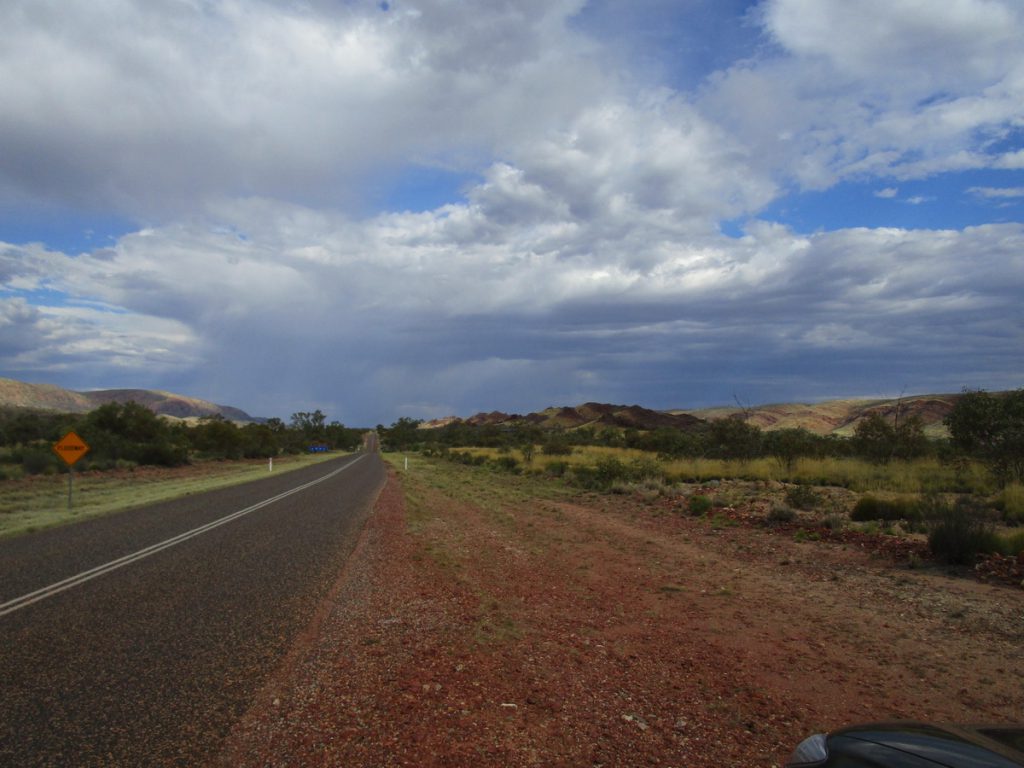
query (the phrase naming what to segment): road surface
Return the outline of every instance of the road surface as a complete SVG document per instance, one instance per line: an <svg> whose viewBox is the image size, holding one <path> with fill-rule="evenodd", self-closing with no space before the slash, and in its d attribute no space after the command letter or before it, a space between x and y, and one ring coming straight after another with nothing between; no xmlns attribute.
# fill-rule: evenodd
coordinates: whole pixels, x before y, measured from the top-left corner
<svg viewBox="0 0 1024 768"><path fill-rule="evenodd" d="M282 657L336 579L355 543L384 479L384 465L376 453L348 456L255 482L0 542L0 765L195 765L206 761Z"/></svg>

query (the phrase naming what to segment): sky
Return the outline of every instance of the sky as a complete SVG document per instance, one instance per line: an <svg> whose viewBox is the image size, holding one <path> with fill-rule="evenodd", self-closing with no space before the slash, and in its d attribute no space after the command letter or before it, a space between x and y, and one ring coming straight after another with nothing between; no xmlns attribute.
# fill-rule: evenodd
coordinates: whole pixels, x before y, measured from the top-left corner
<svg viewBox="0 0 1024 768"><path fill-rule="evenodd" d="M592 400L665 409L1024 387L1024 5L1018 0L371 0L5 0L0 13L0 376L76 389L142 387L193 395L268 417L315 409L354 427L497 410L522 413Z"/></svg>

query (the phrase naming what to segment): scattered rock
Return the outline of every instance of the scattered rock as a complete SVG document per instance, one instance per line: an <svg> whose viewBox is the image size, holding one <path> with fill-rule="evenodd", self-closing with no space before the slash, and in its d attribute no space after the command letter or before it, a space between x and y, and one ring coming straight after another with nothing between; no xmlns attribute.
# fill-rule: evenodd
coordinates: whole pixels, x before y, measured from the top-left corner
<svg viewBox="0 0 1024 768"><path fill-rule="evenodd" d="M622 719L627 722L632 722L642 731L646 731L649 727L645 720L638 715L632 714L623 714Z"/></svg>

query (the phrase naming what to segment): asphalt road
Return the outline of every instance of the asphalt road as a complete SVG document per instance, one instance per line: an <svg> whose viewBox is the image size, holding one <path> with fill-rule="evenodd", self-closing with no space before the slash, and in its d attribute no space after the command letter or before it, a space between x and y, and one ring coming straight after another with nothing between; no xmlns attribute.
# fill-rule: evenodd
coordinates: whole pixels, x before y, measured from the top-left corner
<svg viewBox="0 0 1024 768"><path fill-rule="evenodd" d="M376 453L346 457L250 483L0 542L0 766L77 766L200 765L215 754L220 742L312 617L352 550L384 479L383 463ZM121 558L126 564L33 602L12 601ZM336 475L267 503L262 503L337 471ZM141 559L126 557L152 546L169 542ZM242 514L220 525L210 525L242 510Z"/></svg>

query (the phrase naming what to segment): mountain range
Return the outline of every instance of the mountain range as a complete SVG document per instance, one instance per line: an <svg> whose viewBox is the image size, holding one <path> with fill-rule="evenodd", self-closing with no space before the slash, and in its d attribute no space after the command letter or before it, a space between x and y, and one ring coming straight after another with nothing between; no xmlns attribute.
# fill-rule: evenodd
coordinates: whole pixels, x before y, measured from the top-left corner
<svg viewBox="0 0 1024 768"><path fill-rule="evenodd" d="M421 428L438 428L453 423L465 423L471 425L500 425L533 424L545 429L575 429L583 427L612 427L645 430L670 427L686 430L706 421L722 418L740 418L766 431L788 428L803 428L815 434L851 436L860 421L876 412L891 421L916 416L922 420L926 435L939 438L948 434L942 420L953 408L960 395L920 395L887 399L846 399L812 403L774 404L750 407L734 406L663 411L652 410L636 405L617 405L589 403L573 407L556 407L525 415L509 414L498 411L477 414L468 418L450 417L423 422Z"/></svg>
<svg viewBox="0 0 1024 768"><path fill-rule="evenodd" d="M850 436L860 421L873 413L878 413L890 420L918 415L930 437L946 436L943 419L954 407L959 395L939 394L883 399L843 399L812 403L775 404L745 407L739 405L699 409L653 410L637 405L618 405L590 402L576 406L554 407L524 415L494 411L463 418L454 416L422 422L420 428L438 428L453 423L476 425L535 425L543 429L576 429L584 427L650 430L665 427L687 430L709 420L732 417L742 419L765 430L803 428L816 434ZM218 415L235 422L260 422L243 410L192 397L159 390L135 389L114 389L87 391L74 391L47 384L32 384L0 377L0 407L83 413L106 403L134 401L161 415L182 419Z"/></svg>
<svg viewBox="0 0 1024 768"><path fill-rule="evenodd" d="M0 407L28 409L69 413L86 413L104 404L113 402L122 403L133 401L148 408L157 414L180 419L187 419L218 415L235 422L256 422L262 420L251 416L241 409L217 404L197 398L158 390L134 389L113 389L89 391L74 391L47 384L33 384L0 377Z"/></svg>

